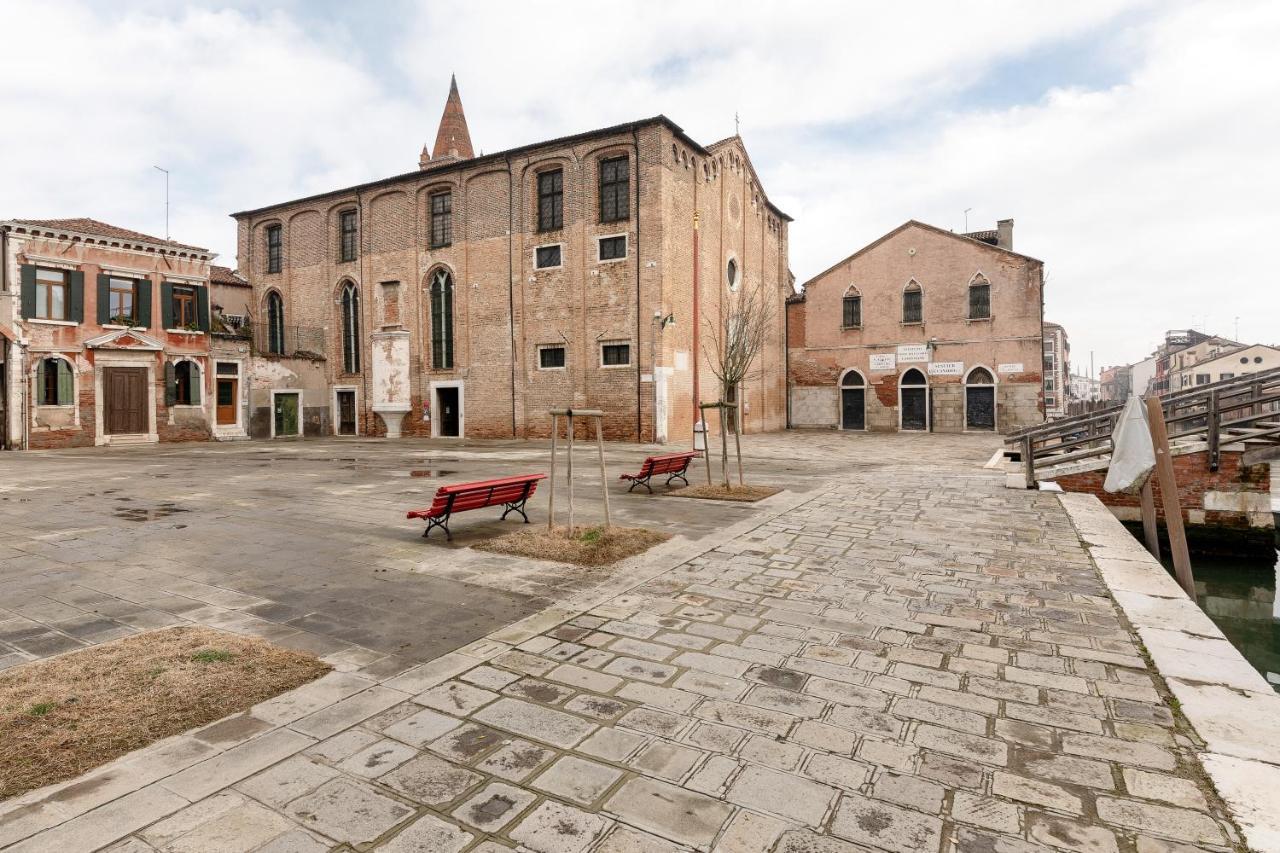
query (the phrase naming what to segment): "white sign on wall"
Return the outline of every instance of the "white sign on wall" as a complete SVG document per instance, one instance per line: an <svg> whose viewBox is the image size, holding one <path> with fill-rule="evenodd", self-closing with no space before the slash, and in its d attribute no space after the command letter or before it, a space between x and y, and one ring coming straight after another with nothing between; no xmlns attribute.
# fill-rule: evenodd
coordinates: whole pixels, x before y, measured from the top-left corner
<svg viewBox="0 0 1280 853"><path fill-rule="evenodd" d="M963 374L964 368L963 362L931 362L928 367L928 371L930 375L937 375L958 376Z"/></svg>
<svg viewBox="0 0 1280 853"><path fill-rule="evenodd" d="M870 370L874 372L890 372L896 370L896 361L894 353L886 354L870 354Z"/></svg>
<svg viewBox="0 0 1280 853"><path fill-rule="evenodd" d="M1021 363L1004 363L998 365L998 372L1003 374L1008 373L1020 373L1024 371L1024 365Z"/></svg>
<svg viewBox="0 0 1280 853"><path fill-rule="evenodd" d="M688 352L684 351L677 351L675 354L675 369L683 371L689 369L689 363Z"/></svg>
<svg viewBox="0 0 1280 853"><path fill-rule="evenodd" d="M907 345L898 345L896 355L897 361L901 363L921 363L928 362L929 358L929 347L925 344L911 344Z"/></svg>

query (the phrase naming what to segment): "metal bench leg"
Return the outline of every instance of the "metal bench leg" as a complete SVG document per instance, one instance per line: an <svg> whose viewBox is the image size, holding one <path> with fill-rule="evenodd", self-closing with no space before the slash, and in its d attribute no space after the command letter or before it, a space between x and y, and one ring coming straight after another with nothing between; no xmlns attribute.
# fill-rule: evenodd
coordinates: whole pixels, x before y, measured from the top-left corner
<svg viewBox="0 0 1280 853"><path fill-rule="evenodd" d="M508 503L504 504L504 512L499 520L504 520L511 511L518 512L522 517L526 524L530 523L524 510L527 497L517 502Z"/></svg>
<svg viewBox="0 0 1280 853"><path fill-rule="evenodd" d="M439 518L431 518L427 519L428 525L423 535L424 538L428 538L431 531L437 527L443 529L446 535L446 539L451 542L451 533L448 527L448 521L450 516L447 514Z"/></svg>
<svg viewBox="0 0 1280 853"><path fill-rule="evenodd" d="M688 486L689 482L681 472L676 472L669 476L666 482L666 486L670 487L672 481L678 478L683 481L686 486Z"/></svg>

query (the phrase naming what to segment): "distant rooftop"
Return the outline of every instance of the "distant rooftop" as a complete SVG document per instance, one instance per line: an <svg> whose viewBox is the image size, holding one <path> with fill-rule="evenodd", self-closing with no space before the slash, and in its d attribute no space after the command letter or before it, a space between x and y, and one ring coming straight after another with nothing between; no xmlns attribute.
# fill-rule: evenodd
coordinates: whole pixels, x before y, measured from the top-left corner
<svg viewBox="0 0 1280 853"><path fill-rule="evenodd" d="M18 219L8 220L5 224L34 228L74 232L113 239L143 243L206 254L211 254L209 249L153 236L106 223L91 218L82 217L61 219Z"/></svg>

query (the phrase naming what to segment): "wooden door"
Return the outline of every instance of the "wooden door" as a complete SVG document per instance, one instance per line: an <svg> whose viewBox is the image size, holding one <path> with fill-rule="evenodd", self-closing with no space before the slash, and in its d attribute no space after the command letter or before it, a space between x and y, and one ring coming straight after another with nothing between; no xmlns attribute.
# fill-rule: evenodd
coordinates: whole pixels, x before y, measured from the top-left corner
<svg viewBox="0 0 1280 853"><path fill-rule="evenodd" d="M841 388L841 424L843 430L865 430L865 392L863 388Z"/></svg>
<svg viewBox="0 0 1280 853"><path fill-rule="evenodd" d="M995 430L995 407L994 386L967 386L966 391L966 428L973 430Z"/></svg>
<svg viewBox="0 0 1280 853"><path fill-rule="evenodd" d="M103 383L105 397L104 428L106 433L115 435L144 434L149 432L147 381L147 372L145 368L113 368L104 368Z"/></svg>
<svg viewBox="0 0 1280 853"><path fill-rule="evenodd" d="M438 388L437 393L441 420L439 435L444 436L458 436L460 424L459 411L459 388Z"/></svg>
<svg viewBox="0 0 1280 853"><path fill-rule="evenodd" d="M338 435L356 435L356 422L355 391L345 390L337 392L338 410Z"/></svg>
<svg viewBox="0 0 1280 853"><path fill-rule="evenodd" d="M238 378L218 377L216 391L216 423L221 426L234 426L237 422Z"/></svg>
<svg viewBox="0 0 1280 853"><path fill-rule="evenodd" d="M919 386L904 386L901 390L902 419L901 430L918 431L927 430L928 406L927 387Z"/></svg>

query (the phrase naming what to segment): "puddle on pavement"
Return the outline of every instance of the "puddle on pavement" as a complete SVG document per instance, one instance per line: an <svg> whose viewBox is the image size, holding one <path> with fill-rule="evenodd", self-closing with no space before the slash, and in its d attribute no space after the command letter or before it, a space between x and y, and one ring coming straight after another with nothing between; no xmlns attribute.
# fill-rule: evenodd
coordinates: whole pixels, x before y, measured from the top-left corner
<svg viewBox="0 0 1280 853"><path fill-rule="evenodd" d="M178 513L186 513L190 510L171 504L164 504L154 507L118 507L114 513L116 517L127 521L144 522L159 520Z"/></svg>
<svg viewBox="0 0 1280 853"><path fill-rule="evenodd" d="M410 476L416 478L437 478L449 476L455 474L456 470L436 469L414 469L410 471Z"/></svg>

